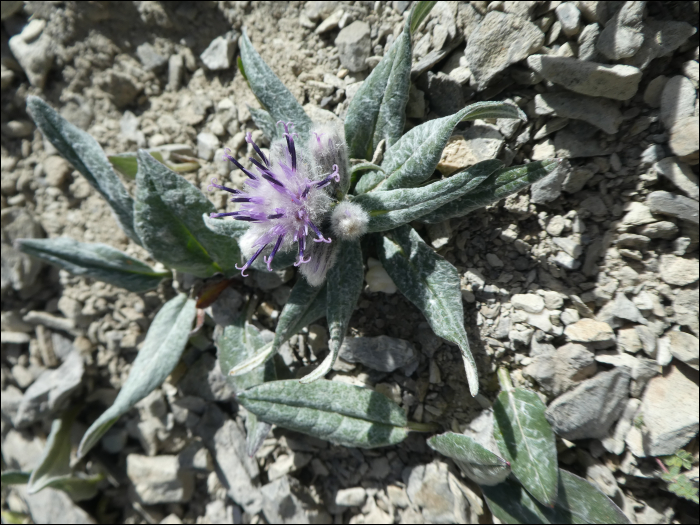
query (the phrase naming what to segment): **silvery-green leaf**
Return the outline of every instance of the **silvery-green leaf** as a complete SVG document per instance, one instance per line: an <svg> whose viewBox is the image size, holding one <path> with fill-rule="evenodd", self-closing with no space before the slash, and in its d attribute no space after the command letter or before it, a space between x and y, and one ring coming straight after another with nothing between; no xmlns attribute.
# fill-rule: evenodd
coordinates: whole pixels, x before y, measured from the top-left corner
<svg viewBox="0 0 700 525"><path fill-rule="evenodd" d="M205 225L212 233L225 237L229 237L228 241L237 245L240 237L246 233L249 227L249 223L242 221L222 219L223 218L211 218L207 212L201 215Z"/></svg>
<svg viewBox="0 0 700 525"><path fill-rule="evenodd" d="M493 159L483 161L450 177L419 188L409 188L384 191L375 191L361 195L353 201L363 207L370 215L368 227L368 232L376 232L392 229L417 219L458 198L473 191L503 164L500 160Z"/></svg>
<svg viewBox="0 0 700 525"><path fill-rule="evenodd" d="M452 458L475 483L482 485L495 485L506 479L511 471L509 463L502 458L488 450L468 436L451 432L431 437L427 443L432 449L448 457Z"/></svg>
<svg viewBox="0 0 700 525"><path fill-rule="evenodd" d="M264 421L260 421L254 413L248 411L246 422L245 420L246 434L246 452L249 457L253 457L264 441L272 428L272 425Z"/></svg>
<svg viewBox="0 0 700 525"><path fill-rule="evenodd" d="M385 152L382 164L385 173L370 172L364 175L357 184L356 194L365 193L373 189L389 190L406 187L415 187L431 177L441 157L443 150L455 127L461 121L491 118L518 118L526 121L524 113L515 105L502 102L478 102L464 108L453 115L429 121L410 130L397 142Z"/></svg>
<svg viewBox="0 0 700 525"><path fill-rule="evenodd" d="M412 12L410 18L410 32L413 34L437 2L433 1L421 1L417 2Z"/></svg>
<svg viewBox="0 0 700 525"><path fill-rule="evenodd" d="M299 381L303 383L310 383L321 378L330 370L336 359L343 341L351 317L362 289L364 278L362 252L359 241L344 241L334 240L339 243L336 263L328 272L326 281L327 295L326 303L327 307L326 315L329 328L329 354L317 368Z"/></svg>
<svg viewBox="0 0 700 525"><path fill-rule="evenodd" d="M23 252L46 261L79 276L87 277L103 281L126 289L135 292L141 292L156 288L162 279L171 277L171 271L157 271L146 264L116 249L104 244L83 243L67 237L49 239L20 239L15 242L18 249Z"/></svg>
<svg viewBox="0 0 700 525"><path fill-rule="evenodd" d="M146 396L161 384L176 366L186 345L196 312L195 302L187 298L186 294L179 294L164 305L155 317L149 329L142 347L132 365L129 375L111 407L106 411L92 424L83 437L79 447L78 456L83 457L102 437L107 430L116 422L119 417L131 409L133 405Z"/></svg>
<svg viewBox="0 0 700 525"><path fill-rule="evenodd" d="M550 506L557 500L558 474L557 453L554 434L550 425L545 418L546 407L536 393L522 389L512 389L501 392L493 406L494 418L494 437L504 458L510 462L513 473L533 497L545 505Z"/></svg>
<svg viewBox="0 0 700 525"><path fill-rule="evenodd" d="M27 488L29 494L33 494L50 485L53 481L70 475L72 471L70 467L71 441L71 427L80 409L79 407L68 410L59 418L54 420L38 465L33 471L29 480Z"/></svg>
<svg viewBox="0 0 700 525"><path fill-rule="evenodd" d="M460 348L471 393L475 397L479 389L478 375L475 362L470 351L468 338L464 325L464 316L460 286L460 279L456 268L433 251L410 226L402 226L394 230L387 232L377 247L378 253L383 266L400 291L421 310L435 334L455 344Z"/></svg>
<svg viewBox="0 0 700 525"><path fill-rule="evenodd" d="M387 146L392 146L402 135L405 122L405 109L409 94L412 46L409 28L411 17L406 20L403 31L383 58L363 83L349 104L345 121L345 133L350 156L354 158L371 159L373 153L382 139L386 140Z"/></svg>
<svg viewBox="0 0 700 525"><path fill-rule="evenodd" d="M522 166L511 167L498 170L482 183L477 190L462 197L454 200L428 214L420 218L421 222L434 223L442 222L451 218L465 215L475 210L495 203L504 198L516 193L543 178L556 169L560 164L559 159L549 159L549 160L533 162Z"/></svg>
<svg viewBox="0 0 700 525"><path fill-rule="evenodd" d="M320 380L310 384L303 384L295 380L287 380L261 384L237 395L238 400L248 411L256 414L260 420L346 446L368 448L391 445L401 442L407 435L407 421L403 409L383 395L371 390L338 382Z"/></svg>
<svg viewBox="0 0 700 525"><path fill-rule="evenodd" d="M25 472L17 470L6 470L1 473L0 478L0 482L2 485L6 485L27 484L31 476L31 472Z"/></svg>
<svg viewBox="0 0 700 525"><path fill-rule="evenodd" d="M120 173L130 179L134 179L138 169L137 152L128 152L120 154L108 156L108 159L114 168ZM156 148L152 148L147 150L155 159L162 163L170 169L178 173L190 172L199 169L200 165L195 159L191 159L187 162L181 162L177 163L165 160L163 153Z"/></svg>
<svg viewBox="0 0 700 525"><path fill-rule="evenodd" d="M276 354L283 343L307 325L324 316L326 312L326 286L312 288L304 278L298 278L280 315L278 322L274 340L261 348L258 352L234 366L227 372L233 376L249 373Z"/></svg>
<svg viewBox="0 0 700 525"><path fill-rule="evenodd" d="M71 163L106 200L112 209L119 224L124 231L135 243L142 244L134 228L134 202L113 170L110 163L101 147L95 139L87 133L67 121L63 117L40 98L30 95L27 99L27 111L43 134L66 160Z"/></svg>
<svg viewBox="0 0 700 525"><path fill-rule="evenodd" d="M237 393L266 381L277 380L273 361L269 360L248 373L236 376L227 375L230 370L254 356L266 345L258 328L246 321L246 314L243 310L231 325L227 326L216 342L220 367L222 372Z"/></svg>
<svg viewBox="0 0 700 525"><path fill-rule="evenodd" d="M312 123L302 107L291 93L263 60L254 48L247 35L245 29L239 41L240 59L239 65L242 64L244 68L242 72L255 96L265 110L268 111L274 123L281 121L294 123L294 130L299 136L303 144L308 139Z"/></svg>
<svg viewBox="0 0 700 525"><path fill-rule="evenodd" d="M246 320L246 312L242 311L232 325L227 326L216 342L219 364L222 372L237 393L267 381L273 381L277 379L275 367L273 360L268 360L250 372L235 377L227 374L231 369L258 353L265 343L259 330ZM269 432L271 425L257 420L257 416L249 412L246 421L246 432L247 453L252 457L262 443Z"/></svg>
<svg viewBox="0 0 700 525"><path fill-rule="evenodd" d="M139 167L136 178L137 186L137 195L135 209L135 225L143 244L155 258L168 266L202 277L211 275L217 272L231 274L236 272L235 265L240 261L240 252L238 246L227 237L215 233L205 225L201 216L215 211L214 206L201 192L185 179L158 162L144 150L139 150L138 155Z"/></svg>
<svg viewBox="0 0 700 525"><path fill-rule="evenodd" d="M104 478L104 474L99 474L88 476L81 473L75 473L75 474L55 479L47 486L56 489L66 492L74 502L88 500L94 498L98 492L98 486Z"/></svg>
<svg viewBox="0 0 700 525"><path fill-rule="evenodd" d="M498 485L481 487L487 503L494 516L504 523L515 524L622 524L631 523L618 506L591 483L567 471L559 469L558 497L552 508L545 506L535 499L519 484L512 478Z"/></svg>
<svg viewBox="0 0 700 525"><path fill-rule="evenodd" d="M279 130L275 122L270 113L262 109L248 106L251 116L256 127L261 130L266 138L271 142L278 138L278 132Z"/></svg>

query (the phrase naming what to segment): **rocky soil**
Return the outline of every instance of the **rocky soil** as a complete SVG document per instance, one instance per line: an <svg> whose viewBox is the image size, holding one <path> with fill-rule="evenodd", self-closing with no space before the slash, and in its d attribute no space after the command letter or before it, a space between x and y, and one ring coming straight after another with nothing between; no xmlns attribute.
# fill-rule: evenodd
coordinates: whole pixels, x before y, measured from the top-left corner
<svg viewBox="0 0 700 525"><path fill-rule="evenodd" d="M416 228L461 273L467 330L479 368L482 393L471 399L458 352L433 334L417 309L398 293L377 261L369 260L366 286L352 319L351 336L330 379L371 387L400 403L413 421L436 422L444 429L484 436L492 430L490 406L498 391L495 369L507 366L515 382L540 392L556 434L561 466L590 479L619 504L633 523L697 523L698 506L669 493L655 458L685 448L696 458L690 481L698 484L698 2L477 1L439 3L416 34L407 127L454 112L473 100L513 100L529 117L527 124L506 120L459 125L438 168L445 177L458 167L495 157L517 164L556 156L566 159L563 168L525 192L463 218ZM69 236L87 242L104 242L153 264L148 254L120 232L105 203L38 132L24 110L27 95L39 95L96 138L109 154L154 147L199 159L200 168L183 175L204 190L213 176L241 183L220 156L226 146L241 160L251 154L244 132L265 143L247 108L258 104L236 67L237 39L243 27L260 53L317 122L341 119L353 94L399 33L411 2L2 2L2 468L31 470L39 459L52 419L69 405L85 405L74 428L76 444L87 426L115 399L154 315L178 283L164 283L159 290L138 295L56 270L12 249L15 238ZM210 325L189 346L174 374L111 429L77 469L106 474L97 497L75 505L63 492L48 489L29 497L21 485L2 489L2 509L27 514L35 522L203 523L320 522L348 523L487 523L493 520L479 490L451 461L428 450L424 435L414 434L399 446L370 450L342 448L276 427L253 459L243 453L245 416L218 370ZM288 271L237 279L208 313L218 323L230 318L249 295L256 297L258 325L272 331L296 276ZM319 322L292 339L282 352L286 362L300 375L326 354L327 329ZM223 194L207 194L220 209L226 205Z"/></svg>

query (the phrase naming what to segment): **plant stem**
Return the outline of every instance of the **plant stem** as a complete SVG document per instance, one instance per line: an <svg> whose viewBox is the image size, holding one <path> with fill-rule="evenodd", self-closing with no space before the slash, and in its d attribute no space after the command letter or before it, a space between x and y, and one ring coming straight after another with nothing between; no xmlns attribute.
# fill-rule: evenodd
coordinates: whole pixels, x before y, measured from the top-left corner
<svg viewBox="0 0 700 525"><path fill-rule="evenodd" d="M663 471L664 473L668 474L669 472L669 471L662 461L657 457L655 459L657 463Z"/></svg>
<svg viewBox="0 0 700 525"><path fill-rule="evenodd" d="M421 423L417 422L409 421L407 427L410 431L425 432L435 432L439 430L439 426L434 423Z"/></svg>
<svg viewBox="0 0 700 525"><path fill-rule="evenodd" d="M498 377L499 384L502 390L506 392L510 392L510 391L514 390L508 371L504 368L499 368L497 373Z"/></svg>

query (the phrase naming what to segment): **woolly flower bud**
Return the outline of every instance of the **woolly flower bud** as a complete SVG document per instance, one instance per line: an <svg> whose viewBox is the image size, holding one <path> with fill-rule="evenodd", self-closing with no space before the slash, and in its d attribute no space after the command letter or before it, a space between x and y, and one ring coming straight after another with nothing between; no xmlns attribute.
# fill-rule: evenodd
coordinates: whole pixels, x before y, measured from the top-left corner
<svg viewBox="0 0 700 525"><path fill-rule="evenodd" d="M357 239L367 232L367 228L369 220L369 216L365 210L357 204L345 201L338 204L332 212L331 221L331 227L333 232L340 238L346 240L353 240Z"/></svg>
<svg viewBox="0 0 700 525"><path fill-rule="evenodd" d="M337 166L340 178L337 187L344 194L349 189L350 177L345 140L342 128L326 125L315 128L312 132L308 145L310 157L316 177L326 174L334 170L334 166Z"/></svg>

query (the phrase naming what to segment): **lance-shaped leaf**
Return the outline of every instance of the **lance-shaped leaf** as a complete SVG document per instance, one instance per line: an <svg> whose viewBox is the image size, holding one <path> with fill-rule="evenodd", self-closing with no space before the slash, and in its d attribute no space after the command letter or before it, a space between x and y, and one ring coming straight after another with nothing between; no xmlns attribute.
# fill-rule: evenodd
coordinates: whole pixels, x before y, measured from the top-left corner
<svg viewBox="0 0 700 525"><path fill-rule="evenodd" d="M364 276L362 257L362 252L359 241L337 241L333 242L339 242L337 261L328 272L326 283L327 293L327 308L326 315L329 328L329 354L315 370L300 380L303 383L310 383L321 378L330 370L336 359L345 336L352 313L355 307L363 286Z"/></svg>
<svg viewBox="0 0 700 525"><path fill-rule="evenodd" d="M410 25L412 16L408 16L402 32L390 49L364 82L349 104L345 124L345 133L350 156L354 158L371 159L373 153L382 139L386 140L387 146L393 145L401 136L405 122L405 109L409 94L412 47ZM416 12L414 7L412 14Z"/></svg>
<svg viewBox="0 0 700 525"><path fill-rule="evenodd" d="M185 179L158 162L144 150L138 152L139 168L137 175L137 198L135 208L136 229L144 245L156 259L171 267L202 277L218 272L229 274L236 273L235 266L240 260L240 253L237 243L231 242L229 237L217 234L207 227L202 219L202 215L215 211L214 207L202 193Z"/></svg>
<svg viewBox="0 0 700 525"><path fill-rule="evenodd" d="M82 457L95 445L120 416L130 410L133 405L146 396L161 384L176 366L187 342L196 311L195 302L187 298L186 294L179 294L164 305L155 317L149 329L142 347L133 363L128 377L111 407L106 411L92 424L83 437L79 447L78 456Z"/></svg>
<svg viewBox="0 0 700 525"><path fill-rule="evenodd" d="M0 483L4 485L27 484L31 476L31 472L27 472L16 470L4 470L0 475Z"/></svg>
<svg viewBox="0 0 700 525"><path fill-rule="evenodd" d="M510 462L513 473L533 497L549 507L557 500L558 474L557 453L554 434L550 425L545 418L546 407L536 393L522 389L509 389L501 392L493 406L494 416L494 437L504 458Z"/></svg>
<svg viewBox="0 0 700 525"><path fill-rule="evenodd" d="M464 324L464 318L459 275L455 267L434 252L410 226L402 226L387 233L377 247L379 256L383 266L400 291L415 305L422 311L435 334L455 344L460 348L471 393L475 397L479 389L478 375L475 362L470 351L468 339Z"/></svg>
<svg viewBox="0 0 700 525"><path fill-rule="evenodd" d="M89 476L82 473L75 473L75 474L56 479L47 486L56 489L61 490L67 493L73 501L77 502L92 499L97 495L100 482L104 479L104 474L98 474Z"/></svg>
<svg viewBox="0 0 700 525"><path fill-rule="evenodd" d="M416 3L416 5L410 16L410 30L413 34L437 2L435 1L421 1Z"/></svg>
<svg viewBox="0 0 700 525"><path fill-rule="evenodd" d="M37 466L32 473L27 486L28 494L33 494L41 490L57 480L71 475L70 461L71 447L71 427L81 407L77 407L69 410L59 418L54 420L41 457Z"/></svg>
<svg viewBox="0 0 700 525"><path fill-rule="evenodd" d="M134 225L134 202L113 170L111 165L104 152L96 140L86 132L71 124L39 97L31 96L27 100L27 110L39 129L64 158L74 166L86 179L106 200L112 209L119 224L126 234L137 243L141 244Z"/></svg>
<svg viewBox="0 0 700 525"><path fill-rule="evenodd" d="M622 524L631 523L618 506L591 483L565 470L559 470L558 497L552 508L545 506L535 499L520 485L511 478L498 485L481 487L491 512L503 523L518 524Z"/></svg>
<svg viewBox="0 0 700 525"><path fill-rule="evenodd" d="M233 376L237 376L248 373L256 368L276 354L283 343L307 325L324 316L326 312L326 286L312 288L304 278L299 278L293 288L279 318L275 335L273 342L266 344L250 357L241 361L229 369L228 373Z"/></svg>
<svg viewBox="0 0 700 525"><path fill-rule="evenodd" d="M417 219L460 197L473 191L503 164L500 160L493 159L481 162L448 178L420 188L410 188L385 191L376 191L361 195L353 201L358 204L371 215L368 226L368 232L376 232L392 229Z"/></svg>
<svg viewBox="0 0 700 525"><path fill-rule="evenodd" d="M270 113L262 109L248 106L252 118L257 128L261 130L266 138L270 141L272 141L279 138L279 129L276 124Z"/></svg>
<svg viewBox="0 0 700 525"><path fill-rule="evenodd" d="M434 450L448 457L452 458L473 481L481 485L495 485L506 479L511 472L510 465L507 461L490 451L478 443L471 437L451 432L431 437L428 441L428 445Z"/></svg>
<svg viewBox="0 0 700 525"><path fill-rule="evenodd" d="M262 384L239 394L237 399L248 411L256 414L260 420L346 446L366 448L391 445L401 442L408 433L405 412L396 404L383 395L371 390L338 382L322 380L309 384L303 384L295 380L286 380Z"/></svg>
<svg viewBox="0 0 700 525"><path fill-rule="evenodd" d="M120 154L108 156L108 159L114 168L120 173L130 179L134 179L138 170L138 161L136 152L129 152ZM189 161L176 163L165 159L163 152L156 148L146 150L157 160L165 165L170 169L178 173L188 172L197 170L200 166L196 160L188 157Z"/></svg>
<svg viewBox="0 0 700 525"><path fill-rule="evenodd" d="M515 105L502 102L479 102L466 107L453 115L433 120L415 127L401 137L401 139L388 149L384 155L382 166L384 173L372 172L365 174L359 181L356 188L356 194L365 193L373 189L389 190L406 187L416 187L432 176L441 157L442 152L456 125L460 122L470 120L492 118L518 118L526 121L524 113Z"/></svg>
<svg viewBox="0 0 700 525"><path fill-rule="evenodd" d="M242 72L258 101L270 115L273 122L282 121L295 123L294 131L298 133L303 144L308 139L312 122L296 99L258 54L249 39L245 29L239 41L240 57L243 68Z"/></svg>
<svg viewBox="0 0 700 525"><path fill-rule="evenodd" d="M434 223L441 222L452 218L462 216L475 210L495 203L504 198L516 193L543 178L560 166L561 161L557 159L550 159L534 162L521 166L505 168L498 170L482 183L477 190L462 197L451 201L438 209L421 217L421 222Z"/></svg>
<svg viewBox="0 0 700 525"><path fill-rule="evenodd" d="M216 342L219 364L222 372L236 392L240 392L246 389L268 381L273 381L277 379L274 362L269 360L247 373L235 377L227 374L232 368L257 354L265 343L259 330L246 320L247 316L246 312L242 311L232 325L227 326ZM258 421L257 416L249 411L246 421L247 436L246 441L248 455L253 456L264 440L271 428L270 424Z"/></svg>
<svg viewBox="0 0 700 525"><path fill-rule="evenodd" d="M79 276L88 277L109 283L134 292L141 292L156 288L162 279L171 277L171 271L158 271L118 250L107 245L101 244L83 243L67 237L62 237L51 239L18 239L15 244L20 251L46 261Z"/></svg>

